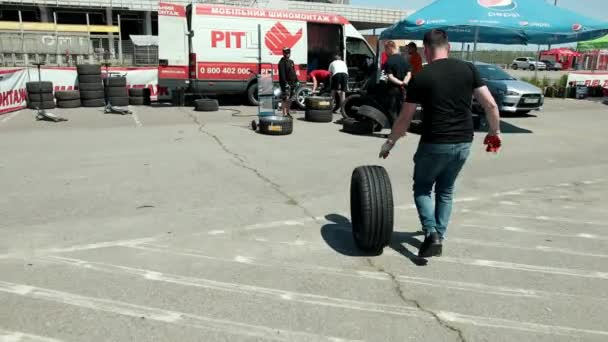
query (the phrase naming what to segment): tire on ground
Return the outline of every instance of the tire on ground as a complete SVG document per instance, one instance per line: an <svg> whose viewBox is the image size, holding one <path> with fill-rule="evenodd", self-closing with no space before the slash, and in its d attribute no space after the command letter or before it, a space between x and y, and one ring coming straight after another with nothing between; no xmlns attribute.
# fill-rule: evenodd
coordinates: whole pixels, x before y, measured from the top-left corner
<svg viewBox="0 0 608 342"><path fill-rule="evenodd" d="M111 86L105 88L108 97L128 97L128 91L126 87L117 87Z"/></svg>
<svg viewBox="0 0 608 342"><path fill-rule="evenodd" d="M43 109L52 109L56 108L56 105L54 101L45 101L41 102L37 101L28 101L27 106L28 108L33 109L38 109L36 108Z"/></svg>
<svg viewBox="0 0 608 342"><path fill-rule="evenodd" d="M343 129L341 130L345 133L359 135L363 135L372 134L374 131L374 126L375 126L374 122L368 119L361 120L357 120L353 118L347 118L342 120Z"/></svg>
<svg viewBox="0 0 608 342"><path fill-rule="evenodd" d="M293 120L291 117L275 116L268 117L261 117L259 120L259 133L267 135L290 135L293 131Z"/></svg>
<svg viewBox="0 0 608 342"><path fill-rule="evenodd" d="M91 64L80 64L82 65L77 65L77 71L78 75L101 75L101 65Z"/></svg>
<svg viewBox="0 0 608 342"><path fill-rule="evenodd" d="M101 74L97 75L78 75L78 82L81 83L89 83L102 84L102 79Z"/></svg>
<svg viewBox="0 0 608 342"><path fill-rule="evenodd" d="M41 102L39 101L45 102L54 101L55 98L54 98L53 94L49 92L50 93L28 93L28 98L30 101Z"/></svg>
<svg viewBox="0 0 608 342"><path fill-rule="evenodd" d="M93 83L79 83L78 86L79 90L84 91L103 91L103 84L100 82L97 82Z"/></svg>
<svg viewBox="0 0 608 342"><path fill-rule="evenodd" d="M36 81L37 82L27 82L26 85L26 89L28 93L52 93L53 91L53 84L52 82L44 81L40 82Z"/></svg>
<svg viewBox="0 0 608 342"><path fill-rule="evenodd" d="M311 96L313 97L309 97L305 98L305 105L306 109L321 110L331 110L333 106L332 99L329 97Z"/></svg>
<svg viewBox="0 0 608 342"><path fill-rule="evenodd" d="M362 250L369 252L378 253L382 251L390 242L393 231L393 223L394 213L392 189L388 174L384 168L380 166L362 166L354 169L351 179L350 197L352 230L353 235L356 245Z"/></svg>
<svg viewBox="0 0 608 342"><path fill-rule="evenodd" d="M81 100L79 99L75 99L73 100L58 100L57 103L57 107L60 108L77 108L81 106Z"/></svg>
<svg viewBox="0 0 608 342"><path fill-rule="evenodd" d="M126 97L109 97L109 103L113 106L128 106L130 101L129 98L129 97L124 96Z"/></svg>
<svg viewBox="0 0 608 342"><path fill-rule="evenodd" d="M305 121L324 123L332 122L333 118L333 115L331 109L318 110L312 109L307 109L305 112Z"/></svg>
<svg viewBox="0 0 608 342"><path fill-rule="evenodd" d="M104 99L89 99L87 100L85 99L81 101L82 108L83 107L103 107L105 106L105 102Z"/></svg>
<svg viewBox="0 0 608 342"><path fill-rule="evenodd" d="M58 101L75 100L80 100L80 92L77 90L71 90L69 91L56 91L55 93L55 97Z"/></svg>
<svg viewBox="0 0 608 342"><path fill-rule="evenodd" d="M372 120L377 123L376 128L386 128L391 129L391 124L387 115L380 110L372 106L366 105L362 105L358 110L356 116L359 118L363 117L368 118Z"/></svg>
<svg viewBox="0 0 608 342"><path fill-rule="evenodd" d="M110 78L106 78L103 80L104 86L109 87L126 87L127 83L126 81L126 77L108 77Z"/></svg>
<svg viewBox="0 0 608 342"><path fill-rule="evenodd" d="M131 88L128 90L130 98L131 97L150 97L151 93L149 88Z"/></svg>
<svg viewBox="0 0 608 342"><path fill-rule="evenodd" d="M81 89L80 93L81 95L81 99L86 100L104 99L105 97L104 91L102 90L88 91L82 91Z"/></svg>
<svg viewBox="0 0 608 342"><path fill-rule="evenodd" d="M204 112L218 111L219 109L219 104L217 100L213 99L198 99L200 100L195 100L195 110L198 111L206 111Z"/></svg>
<svg viewBox="0 0 608 342"><path fill-rule="evenodd" d="M144 105L145 103L146 102L144 97L129 97L129 105Z"/></svg>

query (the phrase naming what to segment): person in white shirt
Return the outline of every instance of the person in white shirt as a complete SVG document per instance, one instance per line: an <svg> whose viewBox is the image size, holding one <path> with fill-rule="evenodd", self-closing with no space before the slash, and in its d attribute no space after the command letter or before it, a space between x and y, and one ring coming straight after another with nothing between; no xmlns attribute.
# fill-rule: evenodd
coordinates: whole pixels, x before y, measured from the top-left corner
<svg viewBox="0 0 608 342"><path fill-rule="evenodd" d="M346 93L348 86L348 79L349 77L347 64L344 62L339 54L334 55L334 61L330 64L329 69L330 74L331 72L331 80L332 98L335 99L337 94L339 94L340 100L340 110L343 115L343 110L342 106L345 101Z"/></svg>

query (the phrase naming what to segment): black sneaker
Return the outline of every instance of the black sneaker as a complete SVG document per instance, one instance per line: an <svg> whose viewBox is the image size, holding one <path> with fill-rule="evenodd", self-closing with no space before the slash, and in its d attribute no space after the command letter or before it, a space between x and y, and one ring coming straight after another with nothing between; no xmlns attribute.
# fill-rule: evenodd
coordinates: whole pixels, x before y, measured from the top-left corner
<svg viewBox="0 0 608 342"><path fill-rule="evenodd" d="M442 253L442 243L438 233L433 232L426 237L419 250L418 256L423 258L427 258L435 256L440 256Z"/></svg>

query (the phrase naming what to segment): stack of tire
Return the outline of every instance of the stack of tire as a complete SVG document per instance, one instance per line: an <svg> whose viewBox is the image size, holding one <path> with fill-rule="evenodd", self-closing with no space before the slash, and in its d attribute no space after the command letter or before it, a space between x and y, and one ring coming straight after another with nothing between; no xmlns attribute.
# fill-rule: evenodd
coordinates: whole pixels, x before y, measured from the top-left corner
<svg viewBox="0 0 608 342"><path fill-rule="evenodd" d="M78 81L78 86L80 93L81 105L84 107L101 107L105 106L105 97L101 74L101 65L91 65L85 64L83 65L77 65Z"/></svg>
<svg viewBox="0 0 608 342"><path fill-rule="evenodd" d="M151 101L150 99L151 95L151 92L149 88L131 88L128 90L129 100L129 105L149 105Z"/></svg>
<svg viewBox="0 0 608 342"><path fill-rule="evenodd" d="M55 91L55 97L57 101L56 103L58 108L77 108L81 106L80 92L77 90L72 90L68 91Z"/></svg>
<svg viewBox="0 0 608 342"><path fill-rule="evenodd" d="M42 81L35 82L26 82L27 98L27 104L28 108L33 109L52 109L56 107L53 95L53 86L52 82Z"/></svg>
<svg viewBox="0 0 608 342"><path fill-rule="evenodd" d="M333 118L333 114L332 111L333 107L333 103L330 97L311 96L306 98L305 101L306 106L305 113L305 119L306 121L323 123L332 122Z"/></svg>
<svg viewBox="0 0 608 342"><path fill-rule="evenodd" d="M107 94L109 103L113 106L128 106L130 101L129 98L129 93L127 87L126 77L108 77L103 80L106 94Z"/></svg>

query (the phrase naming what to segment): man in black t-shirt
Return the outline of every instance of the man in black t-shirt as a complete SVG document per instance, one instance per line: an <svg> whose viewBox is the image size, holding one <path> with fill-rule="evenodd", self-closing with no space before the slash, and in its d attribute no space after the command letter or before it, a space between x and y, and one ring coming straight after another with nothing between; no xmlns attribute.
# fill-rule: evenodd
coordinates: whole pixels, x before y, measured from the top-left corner
<svg viewBox="0 0 608 342"><path fill-rule="evenodd" d="M442 30L433 30L426 33L424 39L425 56L429 63L409 84L406 101L387 141L382 147L380 156L386 158L397 140L406 133L416 110L416 104L421 104L423 110L422 125L422 134L414 160L415 166L413 192L425 239L419 250L419 257L441 256L442 251L442 242L445 236L451 213L454 184L469 155L474 133L471 108L473 94L484 108L490 128L484 144L490 144L494 147L500 146L499 117L497 106L487 87L483 83L477 70L472 64L448 58L449 46L446 32ZM435 202L430 196L435 185Z"/></svg>
<svg viewBox="0 0 608 342"><path fill-rule="evenodd" d="M404 90L411 78L410 66L406 61L399 53L395 41L388 41L385 45L385 49L389 56L384 67L384 70L388 78L387 98L388 102L387 109L392 118L391 122L395 122L403 104Z"/></svg>
<svg viewBox="0 0 608 342"><path fill-rule="evenodd" d="M279 83L281 88L282 94L282 111L284 116L290 115L291 102L294 95L296 86L298 81L294 63L290 58L291 54L291 50L288 48L283 48L283 56L278 64L279 78Z"/></svg>

